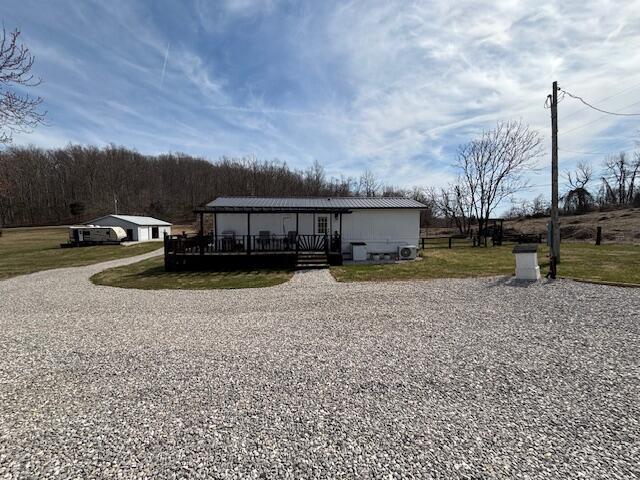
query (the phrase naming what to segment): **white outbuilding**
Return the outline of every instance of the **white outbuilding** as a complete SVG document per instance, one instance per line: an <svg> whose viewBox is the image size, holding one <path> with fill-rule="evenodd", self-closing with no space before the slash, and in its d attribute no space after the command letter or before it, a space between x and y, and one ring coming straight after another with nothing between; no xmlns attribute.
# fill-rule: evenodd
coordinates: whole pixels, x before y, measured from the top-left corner
<svg viewBox="0 0 640 480"><path fill-rule="evenodd" d="M127 235L126 241L162 241L165 233L171 235L171 223L151 217L145 216L110 214L87 222L92 225L105 226L120 227L124 229Z"/></svg>

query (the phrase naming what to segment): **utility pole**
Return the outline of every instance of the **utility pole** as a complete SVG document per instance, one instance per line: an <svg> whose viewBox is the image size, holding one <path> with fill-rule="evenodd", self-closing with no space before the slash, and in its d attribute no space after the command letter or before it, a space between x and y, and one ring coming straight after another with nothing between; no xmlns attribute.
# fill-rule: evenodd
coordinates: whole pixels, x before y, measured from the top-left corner
<svg viewBox="0 0 640 480"><path fill-rule="evenodd" d="M560 263L560 233L558 203L558 129L557 112L558 98L557 94L558 90L557 80L552 83L551 108L552 140L552 184L551 207L552 242L551 247L551 261L554 266Z"/></svg>

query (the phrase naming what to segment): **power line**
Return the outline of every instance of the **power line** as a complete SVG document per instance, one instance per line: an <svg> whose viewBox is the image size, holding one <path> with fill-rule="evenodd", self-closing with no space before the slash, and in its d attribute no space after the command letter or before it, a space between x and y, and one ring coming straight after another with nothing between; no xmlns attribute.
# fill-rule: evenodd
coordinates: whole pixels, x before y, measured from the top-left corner
<svg viewBox="0 0 640 480"><path fill-rule="evenodd" d="M599 121L607 117L603 116L602 116L601 117L574 128L562 132L563 135L567 135L569 133L580 129L598 122ZM640 104L640 101L637 101L622 108L624 109Z"/></svg>
<svg viewBox="0 0 640 480"><path fill-rule="evenodd" d="M620 116L640 116L640 113L627 113L613 112L601 109L591 104L586 101L581 97L570 93L558 87L558 90L572 98L577 99L585 105L595 110L605 114Z"/></svg>
<svg viewBox="0 0 640 480"><path fill-rule="evenodd" d="M613 151L605 152L597 152L593 151L589 152L583 151L579 151L561 148L559 148L559 150L564 152L577 154L594 155L606 155L618 153L622 151L623 152L627 152L633 149L634 148L630 148Z"/></svg>
<svg viewBox="0 0 640 480"><path fill-rule="evenodd" d="M639 82L613 94L606 97L601 98L593 103L596 105L627 92L636 89L640 86L640 82ZM560 120L563 121L576 115L582 111L578 110L561 118Z"/></svg>

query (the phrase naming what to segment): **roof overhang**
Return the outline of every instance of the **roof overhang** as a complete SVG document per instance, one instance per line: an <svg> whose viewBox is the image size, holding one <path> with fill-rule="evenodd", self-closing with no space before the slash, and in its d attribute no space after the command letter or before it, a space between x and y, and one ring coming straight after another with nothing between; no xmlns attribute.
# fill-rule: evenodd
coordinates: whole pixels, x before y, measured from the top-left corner
<svg viewBox="0 0 640 480"><path fill-rule="evenodd" d="M352 210L348 208L334 207L299 207L295 208L289 207L252 207L208 206L194 208L194 213L348 213L352 213Z"/></svg>

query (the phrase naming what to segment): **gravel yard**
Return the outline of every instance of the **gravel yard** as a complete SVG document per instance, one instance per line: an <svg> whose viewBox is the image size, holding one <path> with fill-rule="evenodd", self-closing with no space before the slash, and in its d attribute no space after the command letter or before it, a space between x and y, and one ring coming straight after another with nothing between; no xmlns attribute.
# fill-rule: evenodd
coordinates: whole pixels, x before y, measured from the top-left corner
<svg viewBox="0 0 640 480"><path fill-rule="evenodd" d="M356 477L415 478L636 478L640 473L640 383L639 354L640 290L600 286L563 281L524 286L505 278L386 283L335 283L326 271L298 273L290 282L273 288L229 291L140 291L91 285L87 278L103 268L135 261L129 258L87 267L42 272L0 282L0 478L90 478L131 477L316 478Z"/></svg>

